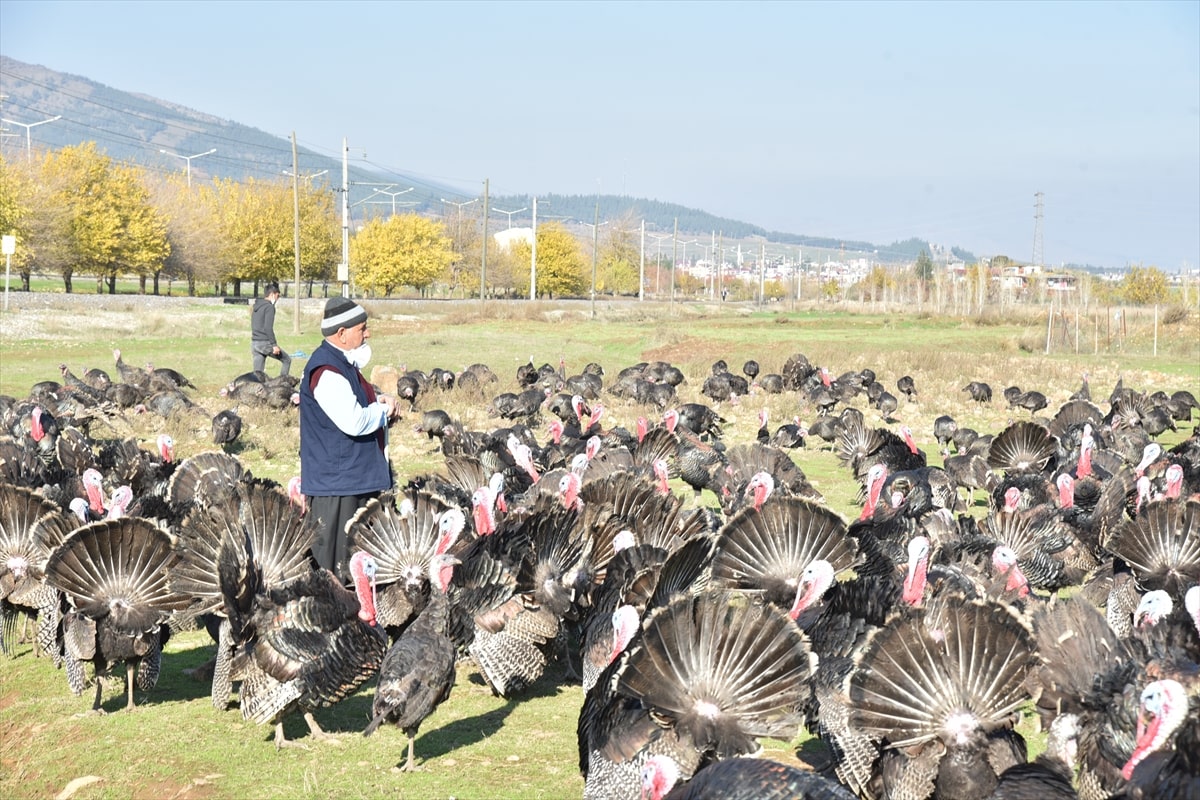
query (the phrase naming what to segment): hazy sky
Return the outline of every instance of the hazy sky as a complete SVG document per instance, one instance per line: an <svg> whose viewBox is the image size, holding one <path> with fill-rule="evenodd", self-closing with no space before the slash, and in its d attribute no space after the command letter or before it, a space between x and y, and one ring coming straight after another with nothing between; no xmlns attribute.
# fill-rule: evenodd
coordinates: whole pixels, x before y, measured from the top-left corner
<svg viewBox="0 0 1200 800"><path fill-rule="evenodd" d="M1033 256L1035 192L1044 192L1043 248L1045 263L1154 264L1170 271L1200 265L1200 2L702 3L65 2L0 0L0 52L13 58L173 102L286 137L294 130L303 145L337 157L343 137L372 163L479 194L487 177L492 193L624 194L674 202L778 230L887 244L913 235L985 255Z"/></svg>

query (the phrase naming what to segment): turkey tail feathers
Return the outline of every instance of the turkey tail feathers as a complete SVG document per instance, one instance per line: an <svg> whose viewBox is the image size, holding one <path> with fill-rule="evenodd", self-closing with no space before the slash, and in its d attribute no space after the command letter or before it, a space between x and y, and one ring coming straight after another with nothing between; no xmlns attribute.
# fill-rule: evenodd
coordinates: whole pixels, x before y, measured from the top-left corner
<svg viewBox="0 0 1200 800"><path fill-rule="evenodd" d="M747 578L765 574L783 581L794 581L813 560L823 559L832 564L835 574L856 565L857 545L848 534L845 522L832 510L807 500L793 497L771 498L758 512L748 507L736 513L720 531L718 552L713 565L714 579L727 581L737 586L748 587Z"/></svg>
<svg viewBox="0 0 1200 800"><path fill-rule="evenodd" d="M1148 590L1163 589L1180 598L1189 586L1200 580L1200 501L1190 499L1184 503L1169 501L1148 502L1136 519L1128 520L1114 530L1103 544L1106 548L1129 564L1137 576L1139 583Z"/></svg>
<svg viewBox="0 0 1200 800"><path fill-rule="evenodd" d="M993 440L987 458L990 467L1005 472L1035 472L1043 469L1054 456L1057 448L1054 440L1044 426L1032 422L1022 421L1008 426Z"/></svg>
<svg viewBox="0 0 1200 800"><path fill-rule="evenodd" d="M873 736L885 737L896 747L906 747L948 735L965 735L973 729L990 730L1002 724L1028 698L1023 683L1036 658L1030 631L1006 605L954 598L948 601L943 613L933 613L923 618L903 618L876 632L861 653L848 685L854 724Z"/></svg>
<svg viewBox="0 0 1200 800"><path fill-rule="evenodd" d="M158 615L186 607L191 597L176 592L169 586L168 577L179 558L172 535L147 520L136 517L99 522L77 529L50 556L46 568L48 583L69 595L75 607L85 614L100 616L111 612L112 622L120 627L145 631L161 621ZM116 611L127 610L124 620ZM141 618L148 613L152 618Z"/></svg>
<svg viewBox="0 0 1200 800"><path fill-rule="evenodd" d="M681 599L654 613L645 623L640 645L627 655L617 679L617 692L640 700L656 718L687 732L701 751L713 751L724 757L756 750L755 736L770 736L787 739L796 733L801 717L795 710L804 698L812 666L806 639L785 614L769 606L751 603L744 595L727 592L713 592Z"/></svg>

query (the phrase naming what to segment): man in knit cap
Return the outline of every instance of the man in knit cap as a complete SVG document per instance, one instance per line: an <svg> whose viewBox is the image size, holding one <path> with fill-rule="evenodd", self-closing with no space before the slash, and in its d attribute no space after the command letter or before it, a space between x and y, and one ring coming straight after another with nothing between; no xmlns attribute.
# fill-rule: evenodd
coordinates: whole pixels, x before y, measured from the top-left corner
<svg viewBox="0 0 1200 800"><path fill-rule="evenodd" d="M391 488L393 481L387 454L387 427L400 417L395 397L377 393L361 372L371 358L366 310L352 300L333 296L325 305L321 330L324 340L309 358L299 388L301 486L308 503L308 513L313 515L318 524L313 553L319 565L331 570L344 582L348 582L348 559L345 527L355 512L370 499Z"/></svg>

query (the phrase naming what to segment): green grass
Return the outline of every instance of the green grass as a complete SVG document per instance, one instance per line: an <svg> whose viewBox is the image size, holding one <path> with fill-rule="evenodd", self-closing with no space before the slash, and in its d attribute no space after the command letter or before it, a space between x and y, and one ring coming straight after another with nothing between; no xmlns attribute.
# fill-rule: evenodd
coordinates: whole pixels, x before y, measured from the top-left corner
<svg viewBox="0 0 1200 800"><path fill-rule="evenodd" d="M91 698L71 696L63 674L22 646L13 660L0 657L0 796L52 797L73 779L94 774L102 779L79 790L74 798L394 797L399 798L567 798L581 795L575 729L582 691L548 676L529 697L509 702L492 696L470 665L462 665L452 696L424 725L415 750L426 770L404 775L392 769L404 759L406 737L393 727L362 739L374 684L316 717L326 729L344 734L342 745L275 752L271 728L244 723L235 709L218 713L208 703L208 687L183 677L180 670L202 663L212 652L206 633L181 634L170 642L160 683L127 714L118 681L105 689L105 716L88 714ZM912 375L921 394L916 404L902 401L896 417L910 426L933 463L941 463L932 435L933 419L944 412L984 434L1028 415L1005 410L999 391L1012 383L1046 392L1053 412L1078 387L1080 372L1087 370L1100 405L1119 376L1135 388L1200 391L1200 343L1194 316L1160 341L1158 358L1151 357L1148 340L1129 337L1122 352L1042 355L1021 349L1020 341L1039 332L1037 318L976 320L814 308L780 313L696 304L601 304L598 319L590 320L588 303L458 303L369 301L374 365L459 369L473 362L488 363L502 380L486 398L431 394L422 407L442 407L476 430L497 426L483 411L492 394L513 389L518 364L565 361L569 372L597 360L613 379L621 367L643 360L671 360L689 376L679 399L705 401L698 391L714 360L724 358L735 372L751 357L767 372L779 371L788 356L799 351L837 374L870 366L891 391L901 375ZM12 311L0 316L0 393L23 398L35 381L59 379L59 362L78 374L91 365L113 370L112 349L119 346L127 363L174 367L199 385L192 397L211 414L226 407L218 388L250 367L248 307L178 299L165 308L126 295L106 300L106 308L77 308L60 296L12 294ZM296 413L240 407L247 428L232 449L254 473L283 481L299 471ZM180 458L213 449L207 416L167 420L145 414L93 425L94 437L136 436L147 448L162 429L175 436ZM772 429L795 416L812 423L814 410L794 395L754 396L721 406L728 444L754 440L759 409L769 408ZM847 518L857 517L856 488L832 453L812 446L792 455L833 508ZM403 424L393 429L389 453L400 479L441 467L432 444ZM292 352L316 347L322 299L304 300L299 334L294 334L291 300L280 302L276 326L281 345ZM653 413L608 397L605 424L632 427L638 415ZM977 409L960 389L972 378L990 382L998 401ZM793 742L767 742L768 754L782 760L820 748L802 736ZM306 739L306 727L298 716L287 723L288 736ZM1162 438L1167 447L1185 436L1183 431ZM884 425L875 411L865 411L870 424ZM972 513L986 511L981 495Z"/></svg>

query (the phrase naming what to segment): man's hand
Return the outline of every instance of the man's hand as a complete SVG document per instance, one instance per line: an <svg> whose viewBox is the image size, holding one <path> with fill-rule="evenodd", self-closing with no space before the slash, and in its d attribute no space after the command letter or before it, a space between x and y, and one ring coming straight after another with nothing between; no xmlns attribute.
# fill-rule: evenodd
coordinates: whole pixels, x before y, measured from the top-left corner
<svg viewBox="0 0 1200 800"><path fill-rule="evenodd" d="M390 395L382 394L377 399L387 407L387 418L389 423L396 421L400 418L400 410L397 404L396 398Z"/></svg>

